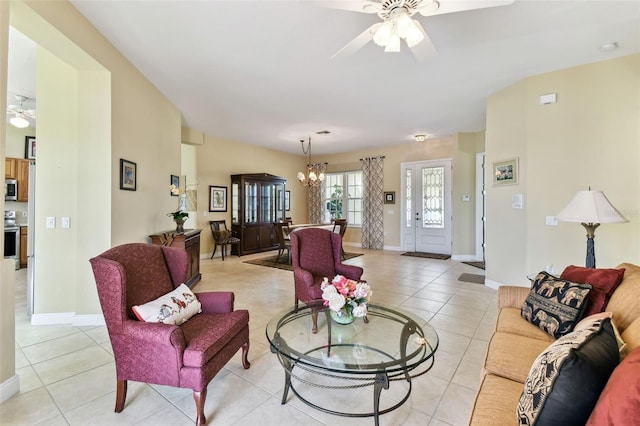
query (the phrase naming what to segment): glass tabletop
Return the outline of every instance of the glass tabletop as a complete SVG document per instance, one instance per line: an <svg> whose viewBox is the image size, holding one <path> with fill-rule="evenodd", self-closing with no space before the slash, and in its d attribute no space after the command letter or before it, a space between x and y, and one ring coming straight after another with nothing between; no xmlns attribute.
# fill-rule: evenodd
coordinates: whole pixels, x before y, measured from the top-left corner
<svg viewBox="0 0 640 426"><path fill-rule="evenodd" d="M366 323L363 318L356 318L352 324L342 325L331 320L328 308L321 305L293 307L278 312L267 325L266 334L273 351L296 364L303 364L324 370L341 373L358 374L368 374L401 372L406 374L434 356L438 346L438 337L436 331L423 319L413 313L398 308L369 304ZM318 313L318 333L312 333L312 323L311 316L314 311Z"/></svg>

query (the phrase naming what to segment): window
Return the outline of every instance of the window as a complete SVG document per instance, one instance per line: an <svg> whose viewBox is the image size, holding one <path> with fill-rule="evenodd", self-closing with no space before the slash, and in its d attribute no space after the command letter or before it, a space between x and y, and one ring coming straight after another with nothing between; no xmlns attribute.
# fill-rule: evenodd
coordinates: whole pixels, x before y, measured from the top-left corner
<svg viewBox="0 0 640 426"><path fill-rule="evenodd" d="M327 173L325 179L325 193L323 194L324 218L323 222L328 223L333 219L338 218L347 218L348 224L359 226L362 224L362 171L349 171L351 172Z"/></svg>

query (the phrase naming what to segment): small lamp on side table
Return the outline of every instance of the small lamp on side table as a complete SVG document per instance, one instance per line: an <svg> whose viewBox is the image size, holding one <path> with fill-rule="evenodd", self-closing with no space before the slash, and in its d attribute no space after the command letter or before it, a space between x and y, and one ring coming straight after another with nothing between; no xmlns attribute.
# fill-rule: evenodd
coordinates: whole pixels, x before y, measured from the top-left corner
<svg viewBox="0 0 640 426"><path fill-rule="evenodd" d="M626 223L628 221L609 201L602 191L579 191L570 202L557 216L557 220L568 222L580 222L587 232L586 268L596 268L594 242L595 230L601 223Z"/></svg>

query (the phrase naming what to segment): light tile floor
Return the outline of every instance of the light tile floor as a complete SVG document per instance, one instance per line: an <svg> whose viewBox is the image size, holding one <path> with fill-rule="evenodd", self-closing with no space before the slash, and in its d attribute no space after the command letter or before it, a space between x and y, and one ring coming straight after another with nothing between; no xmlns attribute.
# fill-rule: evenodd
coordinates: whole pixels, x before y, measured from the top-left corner
<svg viewBox="0 0 640 426"><path fill-rule="evenodd" d="M130 382L125 408L119 415L113 412L115 397L115 367L106 327L32 326L26 314L25 269L17 272L16 303L16 368L20 378L21 392L0 405L0 425L190 425L194 423L195 409L191 390ZM485 351L496 320L496 292L481 285L457 281L461 272L483 274L482 270L457 262L401 256L399 252L365 250L347 246L348 250L365 254L345 262L362 266L365 271L363 278L371 284L374 301L403 307L429 320L439 334L440 344L432 371L414 380L411 396L401 408L380 417L380 425L466 425L478 385ZM230 290L235 292L236 307L250 310L251 368L245 371L241 366L240 355L236 355L209 385L205 411L209 424L224 425L357 425L373 425L373 419L338 417L321 412L305 405L290 393L286 405L280 404L284 380L283 370L269 349L264 328L275 311L293 304L293 282L291 272L243 263L246 259L266 256L262 254L239 258L231 255L224 262L218 257L201 261L202 281L194 288L195 292L210 290Z"/></svg>

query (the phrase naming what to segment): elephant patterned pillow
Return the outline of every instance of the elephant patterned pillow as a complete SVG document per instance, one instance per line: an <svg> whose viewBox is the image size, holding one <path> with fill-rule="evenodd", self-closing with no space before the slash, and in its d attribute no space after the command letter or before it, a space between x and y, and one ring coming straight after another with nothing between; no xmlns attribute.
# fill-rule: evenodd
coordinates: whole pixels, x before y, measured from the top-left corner
<svg viewBox="0 0 640 426"><path fill-rule="evenodd" d="M576 283L558 278L543 271L536 276L532 287L521 309L521 315L524 319L533 324L552 336L558 338L572 331L576 323L581 319L589 298L588 296L592 286L588 284Z"/></svg>
<svg viewBox="0 0 640 426"><path fill-rule="evenodd" d="M610 318L588 319L586 324L550 344L535 360L525 381L516 411L517 424L521 426L546 425L581 426L585 425L610 377L619 362L618 348ZM627 414L626 421L634 417Z"/></svg>
<svg viewBox="0 0 640 426"><path fill-rule="evenodd" d="M201 304L193 292L183 283L172 291L152 301L142 305L137 305L132 307L133 312L140 321L180 325L197 313L201 312Z"/></svg>

